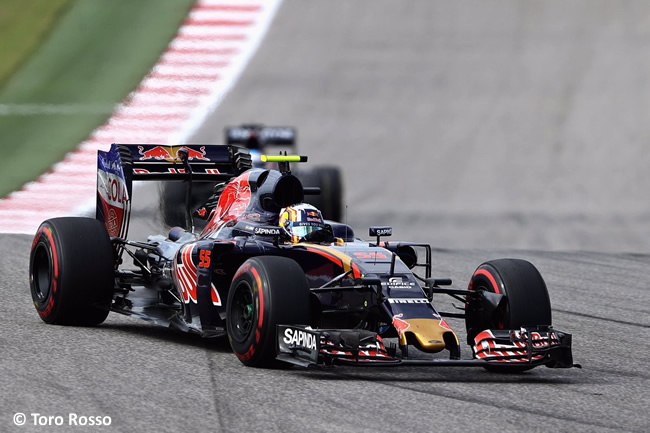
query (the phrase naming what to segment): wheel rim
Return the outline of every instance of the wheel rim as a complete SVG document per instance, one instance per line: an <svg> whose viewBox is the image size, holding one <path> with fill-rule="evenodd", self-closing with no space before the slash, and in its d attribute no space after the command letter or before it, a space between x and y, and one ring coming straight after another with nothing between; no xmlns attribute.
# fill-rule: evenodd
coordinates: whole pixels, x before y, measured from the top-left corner
<svg viewBox="0 0 650 433"><path fill-rule="evenodd" d="M233 338L238 341L244 341L252 332L254 328L254 301L252 288L247 282L242 281L236 286L235 291L230 307L232 321L231 328Z"/></svg>
<svg viewBox="0 0 650 433"><path fill-rule="evenodd" d="M34 253L33 264L33 285L32 290L35 297L38 302L42 302L46 300L50 293L52 284L51 259L48 249L41 243L39 243Z"/></svg>

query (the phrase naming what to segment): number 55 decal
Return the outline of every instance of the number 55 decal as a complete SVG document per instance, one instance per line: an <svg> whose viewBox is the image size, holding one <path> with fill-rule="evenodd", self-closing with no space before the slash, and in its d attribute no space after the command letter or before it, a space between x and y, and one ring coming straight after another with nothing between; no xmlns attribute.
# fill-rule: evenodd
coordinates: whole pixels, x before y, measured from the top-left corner
<svg viewBox="0 0 650 433"><path fill-rule="evenodd" d="M210 266L210 259L211 251L207 250L200 250L199 257L199 267L202 268L209 268Z"/></svg>

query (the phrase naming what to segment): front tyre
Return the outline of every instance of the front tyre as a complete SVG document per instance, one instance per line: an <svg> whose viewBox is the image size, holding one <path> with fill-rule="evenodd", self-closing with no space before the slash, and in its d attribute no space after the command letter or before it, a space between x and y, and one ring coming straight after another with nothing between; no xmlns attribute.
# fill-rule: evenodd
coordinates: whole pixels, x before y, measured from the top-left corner
<svg viewBox="0 0 650 433"><path fill-rule="evenodd" d="M30 287L34 305L41 319L47 323L67 325L93 326L102 323L107 317L112 299L114 280L114 256L112 244L104 226L100 221L89 218L66 217L47 220L42 223L34 238L30 256Z"/></svg>
<svg viewBox="0 0 650 433"><path fill-rule="evenodd" d="M534 265L527 261L519 259L499 259L483 263L475 270L469 285L469 290L482 290L492 293L505 295L506 300L489 320L477 320L471 316L466 319L466 326L468 334L468 341L485 329L517 329L521 327L542 325L551 326L551 307L547 287L541 275Z"/></svg>
<svg viewBox="0 0 650 433"><path fill-rule="evenodd" d="M474 337L480 332L487 329L518 329L522 327L551 325L551 306L547 287L541 275L535 266L527 261L519 259L499 259L483 263L477 268L472 277L469 286L469 290L481 290L492 293L504 295L505 299L490 318L473 316L471 311L466 311L466 324L468 344L473 345ZM523 371L533 367L520 367L510 366L506 367L488 366L487 370L503 372Z"/></svg>
<svg viewBox="0 0 650 433"><path fill-rule="evenodd" d="M248 366L269 368L280 365L276 358L276 329L278 324L301 324L305 325L309 323L309 286L303 270L295 261L285 257L269 256L259 256L247 260L237 271L231 285L227 302L227 332L232 349L241 362Z"/></svg>

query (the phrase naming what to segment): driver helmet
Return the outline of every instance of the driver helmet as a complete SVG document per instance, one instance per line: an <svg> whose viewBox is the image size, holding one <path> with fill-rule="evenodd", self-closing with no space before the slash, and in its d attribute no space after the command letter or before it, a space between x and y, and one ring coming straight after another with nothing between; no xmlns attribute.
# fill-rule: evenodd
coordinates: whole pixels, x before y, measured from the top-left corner
<svg viewBox="0 0 650 433"><path fill-rule="evenodd" d="M322 230L326 228L321 212L315 207L309 204L303 203L284 208L280 211L279 220L279 224L287 233L290 237L292 243L299 243L304 237L316 231Z"/></svg>

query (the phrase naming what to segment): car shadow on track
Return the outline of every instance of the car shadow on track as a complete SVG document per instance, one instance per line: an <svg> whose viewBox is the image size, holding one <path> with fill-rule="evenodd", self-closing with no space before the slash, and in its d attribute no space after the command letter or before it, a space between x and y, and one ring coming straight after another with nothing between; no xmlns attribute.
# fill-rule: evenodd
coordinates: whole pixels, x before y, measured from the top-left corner
<svg viewBox="0 0 650 433"><path fill-rule="evenodd" d="M149 324L145 322L132 324L128 323L104 323L99 328L103 330L117 331L144 338L157 339L167 343L180 344L196 348L211 350L216 352L233 353L226 336L213 338L203 338L198 335L184 332L177 330Z"/></svg>
<svg viewBox="0 0 650 433"><path fill-rule="evenodd" d="M340 381L365 381L395 383L425 382L438 383L448 382L461 383L500 383L507 384L511 383L526 384L563 384L567 385L580 383L584 382L582 376L574 374L575 370L551 371L543 367L520 373L496 373L487 371L481 368L445 367L429 367L425 366L415 367L342 367L336 367L305 372L302 375L321 380Z"/></svg>

